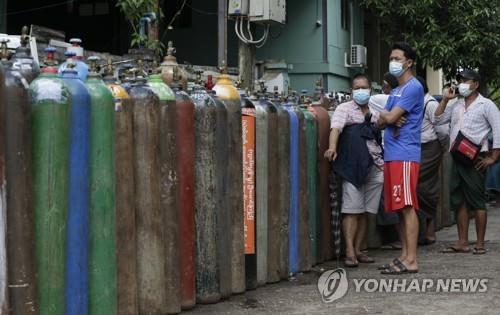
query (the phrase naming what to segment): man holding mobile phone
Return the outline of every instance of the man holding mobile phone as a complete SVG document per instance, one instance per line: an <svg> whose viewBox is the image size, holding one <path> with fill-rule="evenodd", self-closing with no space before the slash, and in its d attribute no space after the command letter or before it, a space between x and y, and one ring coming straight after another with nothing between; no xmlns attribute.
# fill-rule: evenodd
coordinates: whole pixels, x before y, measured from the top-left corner
<svg viewBox="0 0 500 315"><path fill-rule="evenodd" d="M446 253L470 253L468 238L469 216L467 211L475 211L475 217L477 240L473 250L473 254L486 254L485 241L484 241L487 219L486 206L485 177L486 169L493 164L500 157L500 112L493 102L479 93L479 88L481 81L479 74L473 70L467 69L459 73L457 77L459 84L457 88L453 87L444 90L442 101L436 110L434 123L438 125L451 122L450 139L450 150L452 154L450 174L450 208L456 212L458 235L458 242L442 251ZM477 147L479 157L472 159L468 164L466 158L461 157L461 148L472 148ZM493 135L493 142L492 149L489 153L487 137L491 131ZM447 106L449 101L459 96L458 100L452 106Z"/></svg>

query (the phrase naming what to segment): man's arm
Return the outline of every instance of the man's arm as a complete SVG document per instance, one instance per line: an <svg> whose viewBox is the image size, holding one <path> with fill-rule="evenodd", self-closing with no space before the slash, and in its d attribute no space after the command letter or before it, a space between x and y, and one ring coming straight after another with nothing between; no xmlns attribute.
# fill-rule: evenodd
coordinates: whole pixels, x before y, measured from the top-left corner
<svg viewBox="0 0 500 315"><path fill-rule="evenodd" d="M476 168L481 169L485 169L495 163L499 159L500 155L500 112L493 103L489 104L484 104L488 106L485 113L485 116L488 122L492 129L493 139L493 148L488 156L481 160L476 164Z"/></svg>
<svg viewBox="0 0 500 315"><path fill-rule="evenodd" d="M390 125L398 123L402 119L406 112L405 110L398 106L395 106L390 112L385 110L381 111L378 123L383 126L388 125Z"/></svg>
<svg viewBox="0 0 500 315"><path fill-rule="evenodd" d="M336 128L332 128L330 133L329 140L329 147L327 151L325 152L324 157L331 161L335 160L337 156L337 151L336 153L338 141L341 132L340 130Z"/></svg>
<svg viewBox="0 0 500 315"><path fill-rule="evenodd" d="M441 116L445 111L447 105L449 101L457 96L455 92L455 88L451 87L447 87L443 91L442 99L438 107L435 112L435 116Z"/></svg>

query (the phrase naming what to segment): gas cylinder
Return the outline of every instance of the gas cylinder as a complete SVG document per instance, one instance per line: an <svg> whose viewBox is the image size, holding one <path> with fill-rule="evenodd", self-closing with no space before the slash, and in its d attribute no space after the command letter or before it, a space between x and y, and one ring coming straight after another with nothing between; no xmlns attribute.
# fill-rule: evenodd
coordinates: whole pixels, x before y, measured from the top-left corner
<svg viewBox="0 0 500 315"><path fill-rule="evenodd" d="M75 53L75 58L78 60L83 60L84 58L84 52L83 47L81 47L82 40L78 38L71 38L69 41L71 45L71 46L67 48L67 51L70 51Z"/></svg>
<svg viewBox="0 0 500 315"><path fill-rule="evenodd" d="M265 98L261 98L255 103L256 113L256 194L257 206L256 210L257 228L257 280L259 285L263 285L267 282L276 282L280 280L279 273L279 228L278 195L272 192L272 188L279 186L277 169L278 165L277 154L278 136L277 129L277 110L275 106Z"/></svg>
<svg viewBox="0 0 500 315"><path fill-rule="evenodd" d="M278 172L279 184L277 194L279 198L279 203L278 210L280 215L279 224L279 274L281 279L288 279L288 225L290 206L290 120L288 112L282 105L277 106L278 112L278 143L277 148Z"/></svg>
<svg viewBox="0 0 500 315"><path fill-rule="evenodd" d="M7 61L8 53L7 42L10 41L6 38L0 38L1 47L0 48L0 113L0 137L0 313L8 313L8 309L7 292L8 288L7 279L7 260L6 237L6 224L5 219L7 210L5 197L6 193L5 164L5 124L3 123L5 120L5 104L6 100L5 93L5 88L4 65Z"/></svg>
<svg viewBox="0 0 500 315"><path fill-rule="evenodd" d="M116 248L117 270L117 314L134 315L138 313L137 298L137 260L129 257L137 257L136 236L136 226L134 189L133 152L132 107L131 100L127 92L114 78L112 64L108 61L107 75L103 79L108 88L112 92L114 101L115 145L115 192L116 224Z"/></svg>
<svg viewBox="0 0 500 315"><path fill-rule="evenodd" d="M196 299L198 303L215 303L222 297L219 290L219 268L217 262L217 192L217 177L222 175L216 173L217 159L217 143L216 139L217 131L217 117L217 108L215 104L203 88L197 84L190 95L195 105L195 135L196 139L195 158L195 212L196 234Z"/></svg>
<svg viewBox="0 0 500 315"><path fill-rule="evenodd" d="M88 245L89 237L88 233L89 215L89 190L90 126L90 96L83 82L79 79L77 71L73 68L74 64L68 64L67 69L62 72L62 80L68 87L71 94L70 162L69 169L69 186L68 203L67 232L65 278L65 308L67 314L87 314L88 310Z"/></svg>
<svg viewBox="0 0 500 315"><path fill-rule="evenodd" d="M264 101L260 102L256 96L254 100L256 116L256 168L256 242L257 274L257 284L260 286L266 284L267 280L268 236L268 225L269 193L270 195L268 182L269 178L269 148L268 144L269 140L269 110Z"/></svg>
<svg viewBox="0 0 500 315"><path fill-rule="evenodd" d="M114 103L113 96L102 80L101 75L97 73L97 63L100 58L92 56L88 60L91 65L91 71L85 84L90 95L91 118L90 143L90 197L89 222L89 314L117 314L117 303L116 248L115 190L115 154Z"/></svg>
<svg viewBox="0 0 500 315"><path fill-rule="evenodd" d="M65 56L67 57L67 61L62 64L59 68L58 73L60 77L61 77L64 71L68 68L68 64L71 64L73 68L77 71L78 77L82 82L85 82L87 78L88 74L88 66L82 61L76 57L76 53L73 51L69 50L65 52Z"/></svg>
<svg viewBox="0 0 500 315"><path fill-rule="evenodd" d="M243 175L244 207L245 254L245 267L246 289L249 290L256 289L257 285L257 271L256 248L256 224L255 220L256 206L256 145L255 118L256 114L254 105L243 91L239 93L242 101L242 128L243 150Z"/></svg>
<svg viewBox="0 0 500 315"><path fill-rule="evenodd" d="M329 195L328 174L330 174L330 162L323 156L329 145L330 119L327 110L318 103L313 103L308 109L316 116L318 135L317 157L318 173L318 183L317 196L319 219L321 224L318 242L319 258L319 262L331 260L333 257L333 246L331 230L331 211L329 203Z"/></svg>
<svg viewBox="0 0 500 315"><path fill-rule="evenodd" d="M71 94L67 86L57 76L57 68L48 66L43 69L41 75L31 83L29 91L31 107L33 174L33 202L35 217L36 258L38 304L41 315L64 314L64 279L66 244L66 235L68 200L70 121Z"/></svg>
<svg viewBox="0 0 500 315"><path fill-rule="evenodd" d="M296 113L293 109L291 103L287 103L282 106L287 110L289 117L289 128L290 132L289 139L289 181L290 189L289 193L290 199L288 229L288 267L289 275L292 276L299 272L299 121Z"/></svg>
<svg viewBox="0 0 500 315"><path fill-rule="evenodd" d="M230 234L231 242L231 258L232 262L231 266L232 288L232 293L243 293L245 289L244 227L243 200L243 191L242 174L243 170L242 143L242 120L241 99L236 89L233 85L228 75L222 73L213 89L218 97L225 103L228 116L228 153L227 162L228 172L227 177L229 201L229 211L231 211L232 217Z"/></svg>
<svg viewBox="0 0 500 315"><path fill-rule="evenodd" d="M176 146L177 154L178 201L180 245L180 271L181 305L182 309L188 309L193 308L196 302L195 295L195 279L196 269L195 255L196 251L195 244L196 235L195 226L195 159L195 148L194 103L186 92L180 90L176 82L172 85L176 95L177 122L176 126L177 142Z"/></svg>
<svg viewBox="0 0 500 315"><path fill-rule="evenodd" d="M317 200L317 180L318 176L317 171L317 150L318 145L317 140L317 126L316 119L313 113L309 111L306 103L300 106L304 114L306 127L306 148L305 146L307 165L307 206L309 217L309 234L311 253L311 265L313 266L317 264L319 260L318 256L319 224L319 220Z"/></svg>
<svg viewBox="0 0 500 315"><path fill-rule="evenodd" d="M309 215L307 189L307 168L306 135L306 124L305 115L297 103L293 103L292 108L297 116L299 124L299 219L299 267L300 271L309 271L311 267L311 246L309 234Z"/></svg>
<svg viewBox="0 0 500 315"><path fill-rule="evenodd" d="M32 186L31 121L29 98L29 84L38 73L38 69L34 64L27 47L29 37L25 33L21 37L21 46L17 49L5 71L5 94L6 100L4 110L5 120L1 122L5 127L5 173L7 182L6 191L7 211L6 215L7 223L7 259L9 290L9 307L14 314L34 314L39 312L36 302L35 234L32 228L34 221Z"/></svg>
<svg viewBox="0 0 500 315"><path fill-rule="evenodd" d="M260 104L266 107L268 114L268 126L269 133L267 134L268 140L268 185L269 189L268 198L268 229L267 278L268 283L280 282L279 262L280 246L280 223L279 200L278 194L272 192L274 187L279 187L279 171L278 148L279 131L277 107L271 102L267 100L261 99ZM275 130L273 131L273 125Z"/></svg>
<svg viewBox="0 0 500 315"><path fill-rule="evenodd" d="M164 218L166 250L166 269L167 298L168 313L177 313L181 311L180 301L179 254L179 215L177 205L177 179L176 146L176 102L174 93L162 80L159 74L152 74L148 80L148 85L159 98L160 102L160 144L160 179L161 207Z"/></svg>
<svg viewBox="0 0 500 315"><path fill-rule="evenodd" d="M28 84L32 82L40 73L39 66L35 63L33 58L30 53L30 49L28 47L29 41L28 30L27 26L22 27L21 44L16 50L10 61L13 67L18 69L19 73L24 77Z"/></svg>
<svg viewBox="0 0 500 315"><path fill-rule="evenodd" d="M232 295L231 280L231 273L223 271L231 269L231 258L228 254L231 250L231 243L228 232L231 228L230 224L229 205L229 197L227 191L229 183L227 183L227 175L228 137L227 131L228 119L226 108L223 102L215 96L214 91L207 91L216 107L216 166L215 173L217 176L215 193L217 197L216 205L217 233L216 237L217 243L217 261L219 272L219 290L222 298L228 298Z"/></svg>
<svg viewBox="0 0 500 315"><path fill-rule="evenodd" d="M161 77L165 84L171 86L175 82L180 85L182 89L187 90L187 83L188 75L186 71L181 67L179 65L175 56L176 49L173 45L172 41L167 42L167 54L164 59L160 66L161 70Z"/></svg>
<svg viewBox="0 0 500 315"><path fill-rule="evenodd" d="M167 309L166 272L166 260L165 231L162 216L160 188L160 108L158 96L147 86L145 78L139 77L132 84L128 92L133 102L134 163L135 193L136 223L137 227L137 259L138 281L138 294L139 314L165 314Z"/></svg>

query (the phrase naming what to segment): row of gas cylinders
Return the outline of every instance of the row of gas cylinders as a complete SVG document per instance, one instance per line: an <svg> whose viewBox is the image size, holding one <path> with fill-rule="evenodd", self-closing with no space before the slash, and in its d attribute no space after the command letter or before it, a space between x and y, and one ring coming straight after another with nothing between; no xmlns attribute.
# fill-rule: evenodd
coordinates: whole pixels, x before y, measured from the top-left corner
<svg viewBox="0 0 500 315"><path fill-rule="evenodd" d="M0 74L1 118L0 140L2 193L7 198L0 203L6 220L0 227L0 279L8 279L0 288L0 308L13 314L156 314L177 313L198 303L213 303L261 285L281 281L333 257L328 179L329 165L322 155L328 145L329 115L323 107L284 102L273 102L265 97L247 97L238 92L227 75L221 74L212 92L196 85L190 94L176 88L170 89L158 75L130 78L122 86L112 77L103 78L92 68L85 82L77 68L70 65L58 74L58 68L48 63L39 74L25 45L20 47L12 58L2 62Z"/></svg>

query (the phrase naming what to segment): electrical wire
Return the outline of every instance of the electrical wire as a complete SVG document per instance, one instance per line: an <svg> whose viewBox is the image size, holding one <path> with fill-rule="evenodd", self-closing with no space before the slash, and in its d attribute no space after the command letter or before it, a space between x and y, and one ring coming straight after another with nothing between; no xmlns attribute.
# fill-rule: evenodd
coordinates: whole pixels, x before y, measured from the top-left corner
<svg viewBox="0 0 500 315"><path fill-rule="evenodd" d="M188 3L185 5L190 8L193 11L200 14L209 15L218 15L218 12L209 12L205 11L195 8Z"/></svg>
<svg viewBox="0 0 500 315"><path fill-rule="evenodd" d="M187 0L184 0L180 8L174 15L169 23L165 29L160 40L160 42L164 42L163 41L169 29L178 16L181 14L187 2Z"/></svg>
<svg viewBox="0 0 500 315"><path fill-rule="evenodd" d="M38 7L34 8L16 11L11 12L7 12L2 15L6 16L15 15L32 12L34 11L43 10L45 9L59 6L76 2L76 0L68 0L70 1L66 1L48 5Z"/></svg>
<svg viewBox="0 0 500 315"><path fill-rule="evenodd" d="M250 20L248 17L247 22L247 30L250 37L250 40L254 41L253 40L253 36L251 30L250 24Z"/></svg>
<svg viewBox="0 0 500 315"><path fill-rule="evenodd" d="M262 44L258 44L257 43L256 48L262 48L266 43L269 37L269 33L270 25L268 24L266 29L265 32L265 37L263 41L262 40Z"/></svg>
<svg viewBox="0 0 500 315"><path fill-rule="evenodd" d="M248 20L247 23L247 29L249 33L249 38L247 38L244 32L243 28L243 24L244 22L242 17L238 17L236 18L235 27L235 32L239 39L243 42L247 44L254 44L258 45L255 47L259 48L263 47L263 45L267 40L269 33L270 24L269 26L268 24L261 38L257 40L253 40L253 36L251 32L250 26L250 22Z"/></svg>

